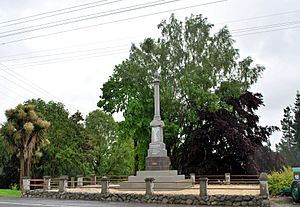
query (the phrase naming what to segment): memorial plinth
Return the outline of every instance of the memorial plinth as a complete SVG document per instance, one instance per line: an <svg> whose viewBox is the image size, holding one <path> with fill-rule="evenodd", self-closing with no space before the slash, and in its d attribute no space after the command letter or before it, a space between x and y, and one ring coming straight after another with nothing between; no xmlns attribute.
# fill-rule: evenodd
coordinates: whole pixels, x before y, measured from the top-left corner
<svg viewBox="0 0 300 207"><path fill-rule="evenodd" d="M166 147L163 141L163 131L164 123L161 119L160 112L160 99L159 88L160 82L158 74L156 72L155 77L153 82L154 86L154 117L150 124L151 128L151 142L149 145L148 154L146 158L146 171L138 171L136 176L128 176L128 182L123 182L119 185L121 189L145 189L145 184L144 182L145 178L154 178L154 189L159 190L165 188L180 188L192 186L192 180L185 180L184 175L178 175L177 170L170 170L170 158L168 157Z"/></svg>
<svg viewBox="0 0 300 207"><path fill-rule="evenodd" d="M186 180L184 175L178 175L177 170L161 170L157 171L137 171L137 172L136 176L129 176L128 178L128 182L124 182L120 183L120 189L129 190L145 190L146 187L145 178L154 178L154 190L171 190L169 189L177 190L175 189L182 190L182 188L192 187L192 183L190 179Z"/></svg>

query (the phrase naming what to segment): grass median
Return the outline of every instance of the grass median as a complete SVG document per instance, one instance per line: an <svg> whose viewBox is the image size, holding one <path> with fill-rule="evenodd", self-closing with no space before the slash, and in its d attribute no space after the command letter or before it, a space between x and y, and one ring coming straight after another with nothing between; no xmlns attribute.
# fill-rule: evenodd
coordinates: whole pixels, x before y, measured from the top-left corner
<svg viewBox="0 0 300 207"><path fill-rule="evenodd" d="M0 189L0 197L21 197L21 191L16 190L4 189Z"/></svg>

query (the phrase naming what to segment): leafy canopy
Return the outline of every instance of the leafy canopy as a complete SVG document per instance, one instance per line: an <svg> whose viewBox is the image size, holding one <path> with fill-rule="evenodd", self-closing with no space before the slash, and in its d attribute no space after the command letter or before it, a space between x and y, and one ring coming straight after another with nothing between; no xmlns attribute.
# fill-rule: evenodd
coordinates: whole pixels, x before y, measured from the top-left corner
<svg viewBox="0 0 300 207"><path fill-rule="evenodd" d="M134 139L135 155L135 170L144 168L144 159L147 153L148 144L150 140L149 124L153 115L153 98L152 83L154 72L159 69L161 82L161 99L162 117L166 126L164 130L168 152L173 164L176 162L173 155L184 141L191 129L192 123L198 119L197 114L198 109L205 108L214 111L226 107L230 109L223 97L238 97L246 91L259 77L264 69L261 65L254 65L251 56L240 60L239 51L234 46L234 41L226 27L211 35L213 25L200 15L192 15L183 22L179 21L172 15L169 21L162 21L158 26L162 36L157 39L147 38L138 45L132 44L129 57L115 67L113 73L101 89L102 93L97 106L110 113L123 112L128 133Z"/></svg>

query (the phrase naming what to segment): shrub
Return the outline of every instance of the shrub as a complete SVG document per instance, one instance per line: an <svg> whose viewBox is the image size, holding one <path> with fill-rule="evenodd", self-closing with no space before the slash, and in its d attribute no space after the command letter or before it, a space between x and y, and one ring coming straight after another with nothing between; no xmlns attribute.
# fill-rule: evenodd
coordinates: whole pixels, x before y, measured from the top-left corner
<svg viewBox="0 0 300 207"><path fill-rule="evenodd" d="M280 195L282 190L285 189L290 188L293 181L293 173L291 168L289 167L287 168L285 168L281 171L277 172L273 172L268 176L269 192L272 195Z"/></svg>

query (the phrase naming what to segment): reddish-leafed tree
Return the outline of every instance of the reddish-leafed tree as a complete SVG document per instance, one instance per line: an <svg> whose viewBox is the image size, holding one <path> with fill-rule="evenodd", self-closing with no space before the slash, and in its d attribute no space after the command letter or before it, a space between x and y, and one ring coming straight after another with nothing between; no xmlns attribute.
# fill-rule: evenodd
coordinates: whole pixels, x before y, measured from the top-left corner
<svg viewBox="0 0 300 207"><path fill-rule="evenodd" d="M180 162L183 173L189 173L193 172L199 174L222 174L228 172L235 174L243 174L247 173L255 174L259 172L273 170L281 168L283 162L277 162L282 160L279 155L271 151L267 146L269 136L279 128L272 126L258 126L259 118L254 112L263 104L262 95L257 93L255 94L247 91L237 98L228 98L224 101L229 105L213 112L204 109L198 110L198 120L190 126L190 133L182 147L183 147L182 154ZM257 155L263 155L269 162L263 162Z"/></svg>

